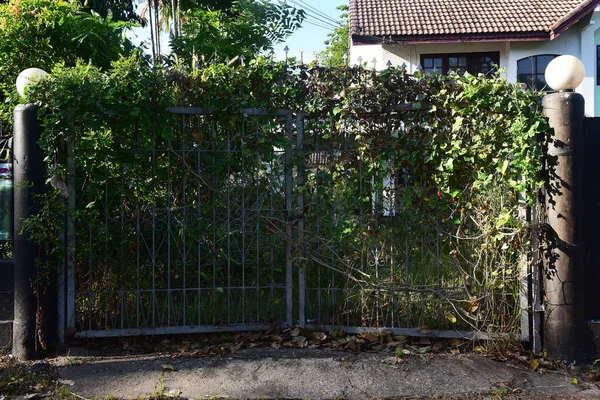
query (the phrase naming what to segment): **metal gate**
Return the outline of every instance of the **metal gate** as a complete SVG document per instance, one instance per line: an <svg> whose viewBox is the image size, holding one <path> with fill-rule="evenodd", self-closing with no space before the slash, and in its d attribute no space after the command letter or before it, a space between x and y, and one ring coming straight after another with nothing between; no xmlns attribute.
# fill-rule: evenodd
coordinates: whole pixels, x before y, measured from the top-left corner
<svg viewBox="0 0 600 400"><path fill-rule="evenodd" d="M332 120L284 110L245 109L242 116L232 116L230 124L216 125L207 109L191 108L172 108L173 133L165 137L157 135L153 145L130 150L131 163L116 172L107 166L105 175L93 178L105 181L105 190L88 204L83 204L75 190L85 190L85 184L71 176L68 183L70 212L65 236L66 260L59 279L68 287L60 298L60 325L80 337L252 330L263 330L274 324L305 325L319 330L342 326L347 333L369 329L389 329L396 333L450 337L486 337L470 326L456 322L455 300L467 304L473 296L439 236L451 222L432 189L411 180L410 167L399 160L366 169L354 136L363 129L377 129L390 138L402 134L408 110L391 110L374 120L349 122L348 129L332 129ZM403 203L403 193L416 188L423 191L423 211ZM530 303L526 289L520 293L504 293L507 303ZM76 210L83 207L97 210L84 220L76 220ZM75 172L76 158L70 151L70 170Z"/></svg>

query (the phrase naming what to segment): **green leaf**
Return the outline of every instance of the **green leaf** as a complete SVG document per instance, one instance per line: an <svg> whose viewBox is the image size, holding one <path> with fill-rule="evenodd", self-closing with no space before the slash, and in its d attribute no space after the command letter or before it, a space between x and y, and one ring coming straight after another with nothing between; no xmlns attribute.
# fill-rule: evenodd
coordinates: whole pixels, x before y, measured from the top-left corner
<svg viewBox="0 0 600 400"><path fill-rule="evenodd" d="M459 130L462 126L464 118L460 116L457 116L454 123L452 126L452 131L455 132Z"/></svg>
<svg viewBox="0 0 600 400"><path fill-rule="evenodd" d="M508 160L504 160L502 164L499 169L499 172L503 175L505 174L507 169L509 165L509 161Z"/></svg>

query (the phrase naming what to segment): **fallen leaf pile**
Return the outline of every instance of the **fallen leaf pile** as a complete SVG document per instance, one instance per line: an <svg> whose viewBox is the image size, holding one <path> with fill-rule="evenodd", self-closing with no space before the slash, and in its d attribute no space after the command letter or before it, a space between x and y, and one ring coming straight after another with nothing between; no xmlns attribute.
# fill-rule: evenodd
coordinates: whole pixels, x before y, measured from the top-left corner
<svg viewBox="0 0 600 400"><path fill-rule="evenodd" d="M172 357L205 357L224 356L235 353L241 349L262 348L285 349L297 348L324 349L355 352L387 352L393 354L397 361L408 355L425 355L442 353L451 354L461 353L472 342L456 339L436 339L424 337L407 337L393 334L387 330L377 331L368 331L358 334L348 334L338 327L328 332L320 331L314 331L298 326L283 329L273 326L264 332L229 333L194 335L189 337L173 336L159 340L140 340L136 338L121 339L122 349L129 353L152 352L171 353Z"/></svg>

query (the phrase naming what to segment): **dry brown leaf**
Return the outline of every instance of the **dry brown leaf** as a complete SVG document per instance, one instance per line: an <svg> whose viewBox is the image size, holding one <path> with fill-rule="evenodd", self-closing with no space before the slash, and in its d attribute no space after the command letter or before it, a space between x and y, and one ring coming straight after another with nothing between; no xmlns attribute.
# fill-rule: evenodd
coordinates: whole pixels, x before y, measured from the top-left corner
<svg viewBox="0 0 600 400"><path fill-rule="evenodd" d="M272 324L267 330L265 333L265 335L270 335L274 333L277 329L277 326L274 324Z"/></svg>
<svg viewBox="0 0 600 400"><path fill-rule="evenodd" d="M425 325L421 325L416 328L416 331L421 333L424 334L429 334L433 331L429 327Z"/></svg>
<svg viewBox="0 0 600 400"><path fill-rule="evenodd" d="M366 332L362 334L361 337L367 341L371 342L375 342L379 340L379 336L377 332Z"/></svg>

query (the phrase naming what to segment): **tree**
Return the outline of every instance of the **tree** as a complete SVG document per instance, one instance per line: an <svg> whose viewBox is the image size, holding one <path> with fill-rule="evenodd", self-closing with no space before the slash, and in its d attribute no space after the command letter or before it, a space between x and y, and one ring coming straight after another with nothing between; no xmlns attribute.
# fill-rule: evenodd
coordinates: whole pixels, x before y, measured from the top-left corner
<svg viewBox="0 0 600 400"><path fill-rule="evenodd" d="M135 13L133 0L80 0L84 10L87 9L95 11L103 18L107 18L109 13L112 14L112 19L118 21L131 21L136 22L140 21L139 16Z"/></svg>
<svg viewBox="0 0 600 400"><path fill-rule="evenodd" d="M328 38L324 43L327 47L317 54L317 60L320 64L328 66L335 66L346 65L348 61L350 41L349 40L349 30L348 7L347 5L342 5L337 7L338 10L342 11L339 23L340 27L328 34Z"/></svg>
<svg viewBox="0 0 600 400"><path fill-rule="evenodd" d="M0 92L9 98L15 91L15 80L22 70L31 67L37 67L49 71L59 62L70 68L81 60L104 69L110 68L111 62L117 60L123 55L129 55L133 50L131 43L123 37L123 31L130 25L125 22L116 22L109 18L103 18L97 14L84 13L79 3L53 0L12 0L0 6ZM0 106L0 119L5 126L10 126L12 122L11 113L14 103L2 102Z"/></svg>
<svg viewBox="0 0 600 400"><path fill-rule="evenodd" d="M171 47L175 55L189 66L194 54L207 59L216 58L221 60L238 56L252 57L263 51L271 49L273 45L282 41L300 26L304 18L304 11L293 8L285 4L276 4L266 0L235 0L230 8L223 8L207 6L185 10L181 15L182 25L181 34L172 38ZM210 1L212 5L219 4L223 5L228 2Z"/></svg>

